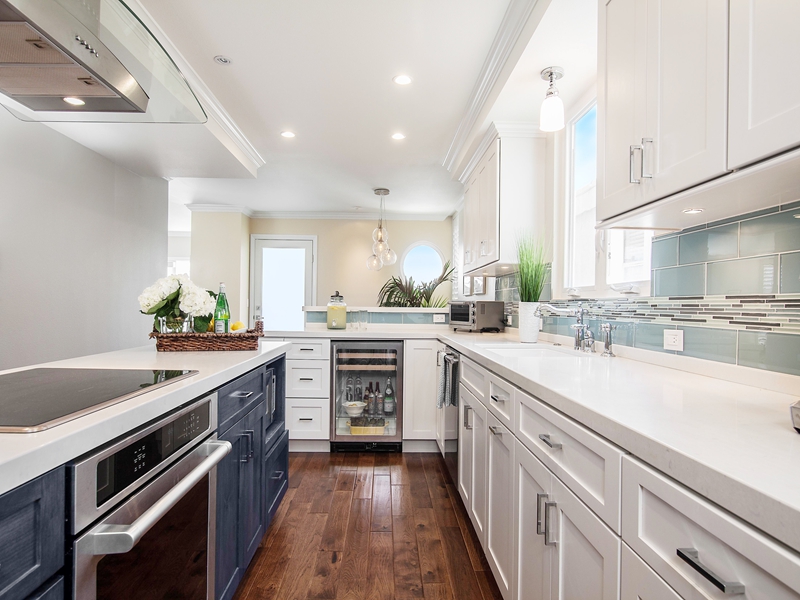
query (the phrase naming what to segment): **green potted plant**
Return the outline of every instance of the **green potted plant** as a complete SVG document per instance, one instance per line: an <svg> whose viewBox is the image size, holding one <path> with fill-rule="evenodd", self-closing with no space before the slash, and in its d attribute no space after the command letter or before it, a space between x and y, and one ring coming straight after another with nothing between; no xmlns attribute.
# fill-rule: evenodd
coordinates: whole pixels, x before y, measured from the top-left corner
<svg viewBox="0 0 800 600"><path fill-rule="evenodd" d="M520 237L517 242L518 266L517 282L520 299L519 308L519 334L521 342L534 343L538 341L540 320L537 310L545 282L547 270L547 264L545 247L542 241L529 234Z"/></svg>
<svg viewBox="0 0 800 600"><path fill-rule="evenodd" d="M447 299L440 296L434 296L435 289L444 282L450 279L454 270L448 260L444 265L440 276L429 282L417 283L411 278L404 279L393 276L386 282L379 292L378 303L380 307L408 307L443 308L447 306Z"/></svg>

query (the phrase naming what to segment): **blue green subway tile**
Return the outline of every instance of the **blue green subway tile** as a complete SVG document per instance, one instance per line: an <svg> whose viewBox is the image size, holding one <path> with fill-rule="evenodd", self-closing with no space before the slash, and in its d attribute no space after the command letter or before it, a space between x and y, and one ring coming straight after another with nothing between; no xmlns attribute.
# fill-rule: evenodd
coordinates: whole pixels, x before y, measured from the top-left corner
<svg viewBox="0 0 800 600"><path fill-rule="evenodd" d="M675 325L668 325L645 323L636 323L634 337L634 347L642 349L663 352L665 351L663 347L663 333L665 329L676 329Z"/></svg>
<svg viewBox="0 0 800 600"><path fill-rule="evenodd" d="M738 235L739 223L707 229L679 237L678 261L681 265L736 258L738 251Z"/></svg>
<svg viewBox="0 0 800 600"><path fill-rule="evenodd" d="M800 218L795 218L795 214L800 214L791 210L741 222L740 227L740 257L768 254L775 252L787 252L800 250Z"/></svg>
<svg viewBox="0 0 800 600"><path fill-rule="evenodd" d="M740 259L718 262L708 263L707 270L707 295L715 295L773 294L778 292L779 284L779 276L778 255L772 256Z"/></svg>
<svg viewBox="0 0 800 600"><path fill-rule="evenodd" d="M789 293L796 293L800 292L800 253L781 254L780 263L781 272L780 277L780 293L784 294Z"/></svg>
<svg viewBox="0 0 800 600"><path fill-rule="evenodd" d="M549 302L552 298L552 285L550 282L546 282L543 288L540 300L544 302Z"/></svg>
<svg viewBox="0 0 800 600"><path fill-rule="evenodd" d="M412 313L402 313L402 322L405 324L415 324L419 325L426 324L433 324L433 313Z"/></svg>
<svg viewBox="0 0 800 600"><path fill-rule="evenodd" d="M403 313L374 312L370 312L369 315L370 319L370 323L387 324L402 324L403 320Z"/></svg>
<svg viewBox="0 0 800 600"><path fill-rule="evenodd" d="M703 296L705 292L705 264L700 264L693 265L658 269L653 272L653 296L660 297Z"/></svg>
<svg viewBox="0 0 800 600"><path fill-rule="evenodd" d="M677 236L659 240L652 241L652 253L651 264L652 268L669 267L678 265L678 245L679 239Z"/></svg>
<svg viewBox="0 0 800 600"><path fill-rule="evenodd" d="M553 334L558 334L558 324L557 317L551 316L542 316L542 331L546 333Z"/></svg>
<svg viewBox="0 0 800 600"><path fill-rule="evenodd" d="M514 302L520 302L519 289L515 287L515 288L508 290L509 294L509 301Z"/></svg>
<svg viewBox="0 0 800 600"><path fill-rule="evenodd" d="M736 363L737 334L736 330L706 327L679 326L678 329L684 330L684 351L677 354L703 359L732 364Z"/></svg>
<svg viewBox="0 0 800 600"><path fill-rule="evenodd" d="M713 227L741 221L761 216L778 212L781 207L775 206L772 207L740 215L733 217L712 222L708 224L709 228Z"/></svg>
<svg viewBox="0 0 800 600"><path fill-rule="evenodd" d="M796 375L800 375L800 335L755 331L739 331L738 358L739 365Z"/></svg>
<svg viewBox="0 0 800 600"><path fill-rule="evenodd" d="M511 317L511 322L508 326L514 328L519 328L519 315L517 314L513 314L509 317Z"/></svg>
<svg viewBox="0 0 800 600"><path fill-rule="evenodd" d="M797 201L781 205L780 208L781 211L792 210L799 208L800 208L800 200Z"/></svg>
<svg viewBox="0 0 800 600"><path fill-rule="evenodd" d="M308 311L306 314L306 323L327 323L327 313L320 311Z"/></svg>

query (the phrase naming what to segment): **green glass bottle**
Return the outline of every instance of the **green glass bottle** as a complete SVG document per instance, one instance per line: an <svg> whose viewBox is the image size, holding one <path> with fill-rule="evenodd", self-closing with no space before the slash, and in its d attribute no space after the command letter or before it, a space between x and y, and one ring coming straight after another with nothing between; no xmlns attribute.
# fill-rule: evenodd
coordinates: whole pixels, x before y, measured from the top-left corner
<svg viewBox="0 0 800 600"><path fill-rule="evenodd" d="M220 287L214 314L214 329L215 333L230 333L230 311L226 295L224 283L220 283Z"/></svg>

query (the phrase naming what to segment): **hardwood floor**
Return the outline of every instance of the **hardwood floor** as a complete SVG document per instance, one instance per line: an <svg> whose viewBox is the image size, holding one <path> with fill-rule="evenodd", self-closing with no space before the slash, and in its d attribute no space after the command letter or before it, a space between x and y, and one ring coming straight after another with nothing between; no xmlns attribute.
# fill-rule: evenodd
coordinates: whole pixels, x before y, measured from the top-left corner
<svg viewBox="0 0 800 600"><path fill-rule="evenodd" d="M360 453L318 454L297 453L289 455L290 487L276 517L267 532L241 584L235 600L303 600L307 599L348 600L426 599L447 600L500 600L501 596L457 491L446 475L444 462L439 454L384 454Z"/></svg>

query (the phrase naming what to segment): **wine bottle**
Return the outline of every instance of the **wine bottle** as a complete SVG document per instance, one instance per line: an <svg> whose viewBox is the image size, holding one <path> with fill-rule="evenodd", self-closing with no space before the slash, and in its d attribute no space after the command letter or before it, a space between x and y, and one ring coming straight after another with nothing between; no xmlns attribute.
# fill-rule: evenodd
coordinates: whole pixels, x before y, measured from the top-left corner
<svg viewBox="0 0 800 600"><path fill-rule="evenodd" d="M384 415L390 415L394 412L395 404L394 391L391 385L391 379L387 378L384 395Z"/></svg>
<svg viewBox="0 0 800 600"><path fill-rule="evenodd" d="M384 409L384 396L380 390L380 383L376 381L376 416L380 416L383 415Z"/></svg>
<svg viewBox="0 0 800 600"><path fill-rule="evenodd" d="M354 396L357 401L361 401L363 398L363 385L361 377L358 374L355 379L355 396Z"/></svg>
<svg viewBox="0 0 800 600"><path fill-rule="evenodd" d="M229 333L230 317L230 311L225 291L225 282L220 282L220 288L214 313L214 329L215 333Z"/></svg>
<svg viewBox="0 0 800 600"><path fill-rule="evenodd" d="M376 416L376 396L373 390L371 381L368 389L369 399L367 408L370 416Z"/></svg>

